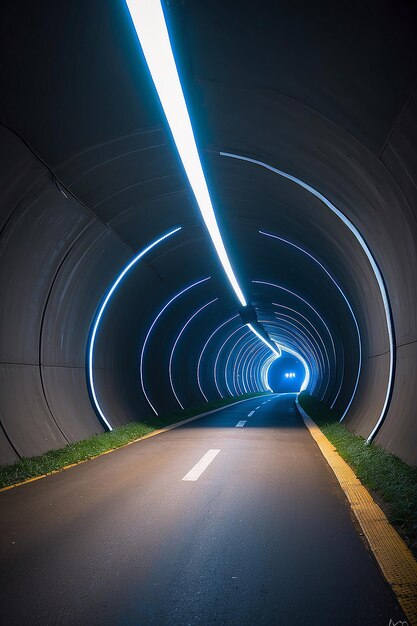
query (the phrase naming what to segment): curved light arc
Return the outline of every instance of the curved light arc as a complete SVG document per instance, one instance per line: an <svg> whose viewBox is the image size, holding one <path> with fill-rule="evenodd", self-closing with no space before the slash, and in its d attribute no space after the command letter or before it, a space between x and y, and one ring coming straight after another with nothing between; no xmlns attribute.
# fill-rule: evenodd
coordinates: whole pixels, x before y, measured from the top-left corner
<svg viewBox="0 0 417 626"><path fill-rule="evenodd" d="M324 265L313 255L299 246L290 241L271 233L263 231L259 231L259 233L265 236L276 239L295 248L307 256L317 264L327 275L341 294L348 308L354 323L356 331L358 344L358 367L353 394L352 394L351 399L344 411L343 415L341 416L340 421L343 421L350 407L356 392L359 382L362 366L362 340L358 322L352 307L346 295L338 283ZM337 394L332 403L330 408L332 408L337 400L339 394ZM341 387L339 389L340 392Z"/></svg>
<svg viewBox="0 0 417 626"><path fill-rule="evenodd" d="M215 298L204 305L194 312L181 329L174 342L170 355L168 368L169 374L170 385L174 396L181 408L181 409L185 409L179 398L174 385L172 371L172 366L175 350L180 339L186 329L192 320L202 311L207 307L217 301L218 301L218 298Z"/></svg>
<svg viewBox="0 0 417 626"><path fill-rule="evenodd" d="M146 253L163 241L177 232L182 228L177 227L157 239L147 246L140 252L127 264L116 278L104 299L99 309L94 322L90 336L88 348L87 352L88 356L88 380L89 388L95 407L101 418L110 431L114 430L109 421L106 417L100 405L94 383L94 370L93 366L94 356L94 350L98 329L105 310L113 294L123 279L126 275Z"/></svg>
<svg viewBox="0 0 417 626"><path fill-rule="evenodd" d="M148 340L155 325L161 316L168 307L179 297L186 292L194 287L199 285L205 282L212 277L207 277L193 283L182 290L176 294L167 302L154 319L150 326L143 342L140 357L140 375L141 387L144 395L149 405L155 414L155 415L159 415L155 408L151 402L148 394L145 387L143 369L144 355Z"/></svg>

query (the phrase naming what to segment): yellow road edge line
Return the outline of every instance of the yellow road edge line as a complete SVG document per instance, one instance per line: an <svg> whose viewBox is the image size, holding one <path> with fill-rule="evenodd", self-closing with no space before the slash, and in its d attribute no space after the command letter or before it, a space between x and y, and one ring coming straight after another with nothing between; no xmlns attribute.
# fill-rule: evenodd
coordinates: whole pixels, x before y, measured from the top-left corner
<svg viewBox="0 0 417 626"><path fill-rule="evenodd" d="M398 533L390 523L384 513L358 478L352 469L341 457L333 445L299 404L297 396L296 406L306 426L335 475L348 500L383 575L393 590L401 606L409 621L410 626L417 626L417 562L408 547Z"/></svg>
<svg viewBox="0 0 417 626"><path fill-rule="evenodd" d="M156 436L173 429L195 420L238 404L244 402L260 397L262 395L229 403L221 407L191 417L172 424L160 429L152 431L144 435L115 448L112 448L104 451L98 454L76 462L37 476L0 488L0 493L44 478L64 471L118 450L147 439Z"/></svg>

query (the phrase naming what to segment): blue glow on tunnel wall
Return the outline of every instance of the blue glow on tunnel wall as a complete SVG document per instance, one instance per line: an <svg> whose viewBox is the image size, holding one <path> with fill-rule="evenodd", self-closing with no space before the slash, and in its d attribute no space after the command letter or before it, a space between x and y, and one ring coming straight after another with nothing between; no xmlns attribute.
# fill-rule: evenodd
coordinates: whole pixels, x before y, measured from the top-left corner
<svg viewBox="0 0 417 626"><path fill-rule="evenodd" d="M115 291L125 276L145 254L160 243L180 230L182 227L177 227L160 237L145 248L140 252L125 266L111 286L100 307L92 327L90 335L87 353L88 355L88 366L87 370L88 386L96 409L104 423L110 431L114 429L106 417L99 403L94 382L94 371L93 367L95 342L99 326L106 308Z"/></svg>

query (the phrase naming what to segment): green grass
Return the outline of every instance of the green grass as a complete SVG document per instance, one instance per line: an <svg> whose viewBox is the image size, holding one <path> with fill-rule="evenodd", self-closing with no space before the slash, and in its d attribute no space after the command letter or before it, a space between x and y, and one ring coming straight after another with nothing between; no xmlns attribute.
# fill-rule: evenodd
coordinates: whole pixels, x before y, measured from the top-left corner
<svg viewBox="0 0 417 626"><path fill-rule="evenodd" d="M238 398L230 398L209 402L203 405L173 412L164 416L155 416L141 422L133 422L109 432L102 433L59 449L51 450L39 456L28 458L24 458L11 465L0 466L0 488L8 486L45 474L61 469L66 466L86 460L109 450L120 447L151 432L166 426L201 413L213 410L240 400L258 396L266 394L259 393L243 395Z"/></svg>
<svg viewBox="0 0 417 626"><path fill-rule="evenodd" d="M392 524L396 526L414 552L417 553L417 468L409 466L402 460L375 444L365 445L365 439L349 431L343 424L338 421L339 415L325 406L322 402L310 396L305 391L298 396L301 407L305 410L335 447L342 458L351 466L362 483L368 487L377 497L378 501Z"/></svg>

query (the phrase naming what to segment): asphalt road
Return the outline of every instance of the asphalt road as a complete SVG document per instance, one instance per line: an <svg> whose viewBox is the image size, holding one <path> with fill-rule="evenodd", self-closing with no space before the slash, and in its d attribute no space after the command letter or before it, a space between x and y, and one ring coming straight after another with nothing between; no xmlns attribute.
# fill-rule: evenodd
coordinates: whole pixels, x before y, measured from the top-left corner
<svg viewBox="0 0 417 626"><path fill-rule="evenodd" d="M296 411L293 394L246 401L158 436L129 446L61 473L0 494L0 624L49 624L208 625L233 624L384 626L405 618L353 523L350 510L334 476Z"/></svg>

